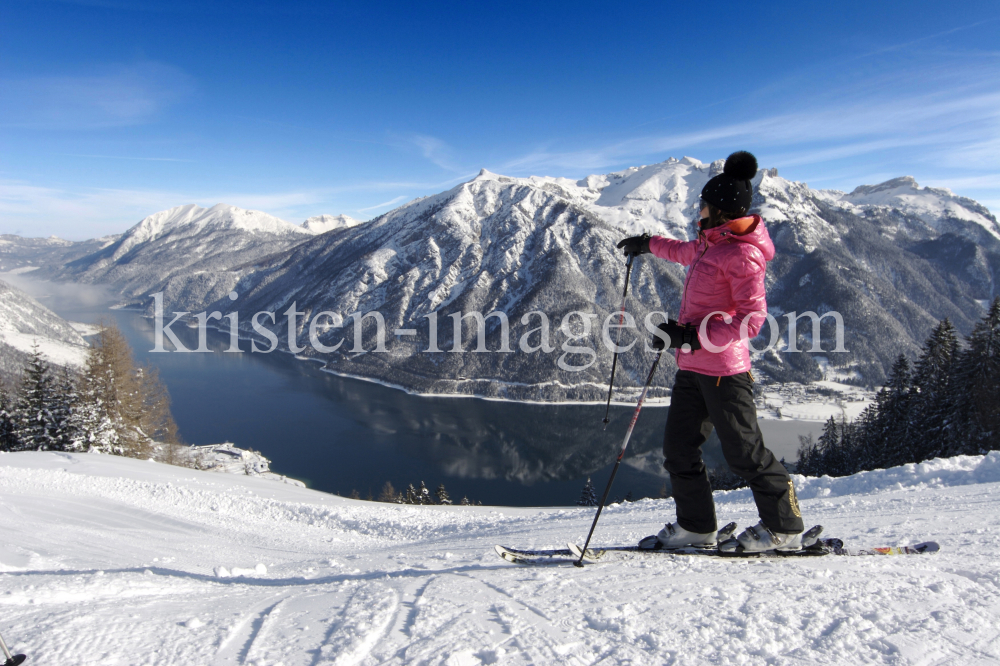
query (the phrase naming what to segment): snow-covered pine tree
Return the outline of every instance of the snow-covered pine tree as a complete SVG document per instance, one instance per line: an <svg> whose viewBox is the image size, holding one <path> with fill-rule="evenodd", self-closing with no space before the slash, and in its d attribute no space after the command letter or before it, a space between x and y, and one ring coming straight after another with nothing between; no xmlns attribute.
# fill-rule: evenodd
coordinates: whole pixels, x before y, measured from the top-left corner
<svg viewBox="0 0 1000 666"><path fill-rule="evenodd" d="M49 366L37 344L32 347L24 373L15 409L14 424L19 450L59 450L60 446L59 433L60 429L56 418L57 404L56 386Z"/></svg>
<svg viewBox="0 0 1000 666"><path fill-rule="evenodd" d="M102 389L104 388L103 382L96 381L89 366L80 382L77 404L72 416L72 431L75 437L74 446L75 450L92 451L113 454L123 454L124 450L119 444L118 430L120 426L116 419L114 411L109 408L107 403L109 399Z"/></svg>
<svg viewBox="0 0 1000 666"><path fill-rule="evenodd" d="M126 429L117 407L117 377L111 363L107 361L108 351L107 346L103 344L103 327L88 354L87 364L79 386L77 408L73 416L73 428L76 435L76 447L82 450L109 454L124 455L127 451L121 440L121 432Z"/></svg>
<svg viewBox="0 0 1000 666"><path fill-rule="evenodd" d="M588 477L581 494L580 498L577 503L578 506L596 506L598 503L595 490L591 482L591 479Z"/></svg>
<svg viewBox="0 0 1000 666"><path fill-rule="evenodd" d="M444 484L440 483L435 493L436 498L438 504L445 505L451 505L452 502L448 493L445 488Z"/></svg>
<svg viewBox="0 0 1000 666"><path fill-rule="evenodd" d="M177 429L169 410L169 396L155 370L147 366L140 367L136 365L130 348L123 334L112 324L102 321L99 331L93 340L79 394L80 399L74 422L79 444L83 449L134 457L147 457L154 453L165 462L174 462L177 458L175 448L178 444Z"/></svg>
<svg viewBox="0 0 1000 666"><path fill-rule="evenodd" d="M434 504L431 494L425 483L421 479L418 491L418 503L422 505L429 505Z"/></svg>
<svg viewBox="0 0 1000 666"><path fill-rule="evenodd" d="M56 435L59 449L66 451L78 451L83 450L79 443L80 438L76 428L77 421L76 412L79 407L79 396L77 387L78 379L68 368L63 368L58 374L55 383L55 398L52 410L53 418L57 428Z"/></svg>
<svg viewBox="0 0 1000 666"><path fill-rule="evenodd" d="M16 436L16 431L14 417L14 403L9 393L4 388L0 388L0 451L9 451L18 450L19 446Z"/></svg>
<svg viewBox="0 0 1000 666"><path fill-rule="evenodd" d="M986 316L976 324L964 350L960 352L955 362L955 372L950 386L954 397L953 410L948 423L949 428L947 433L949 442L945 455L966 454L979 454L1000 448L1000 346L1000 297L995 297Z"/></svg>
<svg viewBox="0 0 1000 666"><path fill-rule="evenodd" d="M924 344L922 352L915 365L912 380L913 388L910 405L912 433L910 440L908 461L919 462L939 455L946 448L945 429L949 414L953 411L952 401L953 397L950 384L953 374L953 366L958 354L958 334L947 317L938 324Z"/></svg>
<svg viewBox="0 0 1000 666"><path fill-rule="evenodd" d="M420 504L420 497L419 493L412 483L410 483L407 488L405 492L405 504Z"/></svg>

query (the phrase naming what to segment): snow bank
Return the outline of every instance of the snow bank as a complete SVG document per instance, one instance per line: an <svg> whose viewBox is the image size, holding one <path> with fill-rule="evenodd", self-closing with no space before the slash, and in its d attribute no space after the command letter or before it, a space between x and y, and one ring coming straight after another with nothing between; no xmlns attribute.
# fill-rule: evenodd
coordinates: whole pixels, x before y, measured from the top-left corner
<svg viewBox="0 0 1000 666"><path fill-rule="evenodd" d="M918 464L909 464L884 470L867 471L846 477L833 478L826 476L817 478L795 475L797 493L800 498L824 497L868 494L900 489L914 490L1000 482L1000 451L994 451L984 456L959 456L951 458L938 458Z"/></svg>
<svg viewBox="0 0 1000 666"><path fill-rule="evenodd" d="M938 458L921 463L863 472L845 477L809 477L792 474L799 500L819 498L868 495L898 490L914 491L918 490L1000 482L1000 451L993 451L984 456L958 456L951 458ZM749 489L716 492L717 502L741 502L750 501L752 497Z"/></svg>

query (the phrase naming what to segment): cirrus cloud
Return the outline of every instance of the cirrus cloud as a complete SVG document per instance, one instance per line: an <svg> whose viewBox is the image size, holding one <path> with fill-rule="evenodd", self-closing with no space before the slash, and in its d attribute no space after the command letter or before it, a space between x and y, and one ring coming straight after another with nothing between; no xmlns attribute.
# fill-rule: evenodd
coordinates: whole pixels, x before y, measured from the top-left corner
<svg viewBox="0 0 1000 666"><path fill-rule="evenodd" d="M105 67L91 73L73 76L49 76L2 79L0 85L6 93L0 98L0 126L50 130L89 130L142 124L154 120L165 108L189 95L194 88L193 79L180 69L163 63L147 62L134 65L117 65Z"/></svg>

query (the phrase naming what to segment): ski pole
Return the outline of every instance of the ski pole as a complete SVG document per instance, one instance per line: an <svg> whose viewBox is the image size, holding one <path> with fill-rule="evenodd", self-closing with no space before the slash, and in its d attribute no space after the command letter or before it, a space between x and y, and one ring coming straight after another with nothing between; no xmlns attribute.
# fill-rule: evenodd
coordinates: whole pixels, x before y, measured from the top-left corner
<svg viewBox="0 0 1000 666"><path fill-rule="evenodd" d="M579 559L573 563L578 567L583 567L583 559L593 534L611 488L616 474L622 461L627 446L645 399L662 354L662 349L657 354L650 370L632 418L628 427L626 434L606 488L602 497Z"/></svg>
<svg viewBox="0 0 1000 666"><path fill-rule="evenodd" d="M22 663L27 659L25 654L12 655L2 637L0 635L0 648L2 648L3 654L6 660L3 666L16 666Z"/></svg>
<svg viewBox="0 0 1000 666"><path fill-rule="evenodd" d="M617 347L621 337L621 330L619 327L618 336L618 340L616 343L616 349L613 354L613 361L606 408L606 413L603 422L606 428L609 422L610 402L613 391L613 385L616 369L618 354ZM624 288L620 310L619 325L621 326L624 322L624 317L626 306L626 300L633 260L636 255L630 253L627 259L626 268L626 272Z"/></svg>

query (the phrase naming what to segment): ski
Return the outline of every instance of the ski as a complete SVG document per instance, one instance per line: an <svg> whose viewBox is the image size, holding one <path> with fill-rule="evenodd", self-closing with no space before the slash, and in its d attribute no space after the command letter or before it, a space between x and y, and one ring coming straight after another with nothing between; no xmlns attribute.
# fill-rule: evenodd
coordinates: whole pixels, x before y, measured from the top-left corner
<svg viewBox="0 0 1000 666"><path fill-rule="evenodd" d="M715 548L642 549L637 546L614 546L602 548L588 548L585 555L579 546L571 543L567 548L559 549L524 550L495 546L496 553L506 561L519 564L564 564L578 561L582 555L584 561L593 563L621 556L640 555L690 555L740 559L834 556L872 556L917 555L937 552L941 549L937 542L929 541L907 546L863 548L847 548L839 538L815 538L823 530L819 525L806 532L816 540L805 548L794 551L769 551L753 553L735 552L722 552ZM727 529L728 524L720 533Z"/></svg>
<svg viewBox="0 0 1000 666"><path fill-rule="evenodd" d="M509 548L497 545L493 548L501 558L509 562L523 564L557 564L579 560L580 548L572 543L570 548L557 549L525 550ZM672 549L644 549L637 546L615 546L601 549L601 552L680 554L693 554L714 555L718 553L716 547ZM723 541L729 538L735 531L738 525L732 521L717 532L717 541ZM588 549L589 554L596 549ZM571 550L575 548L576 554Z"/></svg>
<svg viewBox="0 0 1000 666"><path fill-rule="evenodd" d="M838 539L819 540L819 536L823 530L823 526L815 525L802 535L802 541L807 546L795 551L770 551L745 553L740 546L735 551L722 551L718 547L706 548L698 548L690 547L670 549L645 549L637 547L619 548L588 549L585 555L579 547L572 543L567 547L577 556L594 563L610 553L629 552L681 555L698 554L707 556L749 558L827 555L830 549L844 546ZM730 523L718 532L717 541L720 545L727 542L735 542L736 538L732 536L736 528L736 523Z"/></svg>
<svg viewBox="0 0 1000 666"><path fill-rule="evenodd" d="M836 555L853 556L896 555L912 555L930 553L939 551L940 547L937 542L930 541L908 546L882 547L873 548L855 549L844 548L843 545L833 549L832 554Z"/></svg>
<svg viewBox="0 0 1000 666"><path fill-rule="evenodd" d="M571 558L572 554L568 549L558 549L524 550L508 548L495 544L494 549L501 558L509 562L519 564L552 564L571 563L576 560Z"/></svg>

